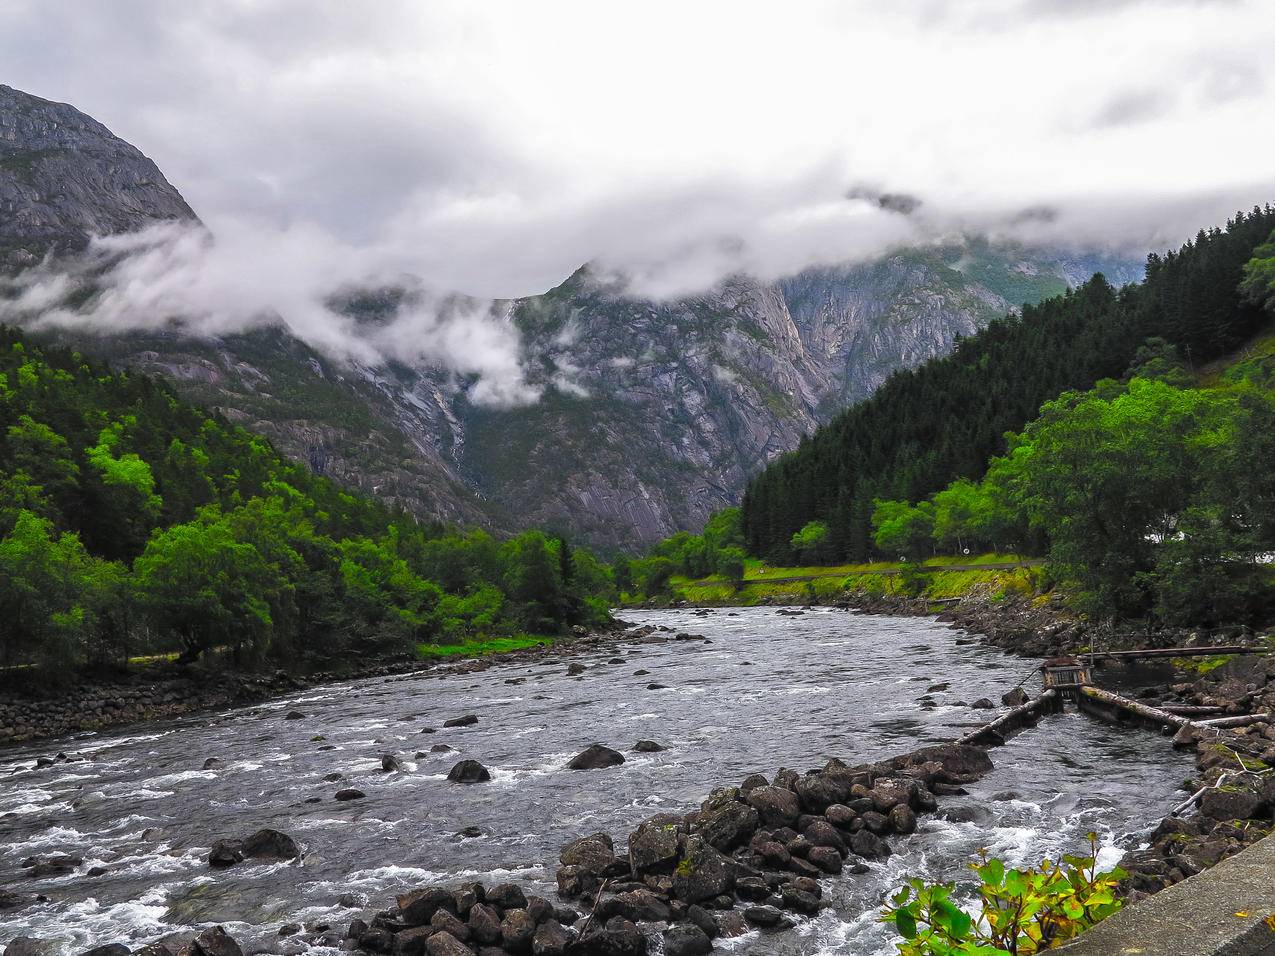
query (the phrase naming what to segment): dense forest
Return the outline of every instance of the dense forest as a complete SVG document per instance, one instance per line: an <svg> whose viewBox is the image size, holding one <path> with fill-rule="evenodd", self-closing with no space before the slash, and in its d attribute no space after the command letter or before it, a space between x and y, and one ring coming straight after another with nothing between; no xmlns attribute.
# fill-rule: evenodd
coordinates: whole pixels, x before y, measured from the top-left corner
<svg viewBox="0 0 1275 956"><path fill-rule="evenodd" d="M1101 275L1067 293L997 321L960 343L951 355L893 375L871 398L853 406L753 479L746 491L741 514L747 552L780 564L804 561L864 560L880 552L872 533L877 499L916 501L938 492L957 479L980 479L991 459L1008 452L1007 432L1018 430L1039 414L1042 405L1067 391L1089 389L1102 379L1124 377L1149 339L1158 338L1190 370L1235 350L1267 321L1260 296L1239 290L1246 265L1275 226L1275 206L1235 216L1224 228L1204 231L1176 252L1148 257L1145 282L1115 290Z"/></svg>
<svg viewBox="0 0 1275 956"><path fill-rule="evenodd" d="M418 643L457 643L522 633L547 634L605 619L614 588L611 569L560 537L531 532L500 542L485 533L427 525L343 489L277 454L265 439L181 400L166 384L149 377L98 367L74 351L42 346L17 330L0 330L0 665L123 662L135 655L176 651L189 661L212 649L237 663L322 661L411 648Z"/></svg>

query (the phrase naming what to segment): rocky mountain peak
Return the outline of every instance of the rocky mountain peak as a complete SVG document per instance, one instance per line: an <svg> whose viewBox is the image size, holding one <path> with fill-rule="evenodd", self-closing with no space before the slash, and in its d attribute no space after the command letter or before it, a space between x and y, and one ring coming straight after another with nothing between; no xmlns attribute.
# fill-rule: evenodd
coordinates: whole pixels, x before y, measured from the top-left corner
<svg viewBox="0 0 1275 956"><path fill-rule="evenodd" d="M50 101L0 84L0 271L32 265L48 253L64 253L82 248L92 235L107 235L137 230L157 220L197 219L190 207L149 158L98 122L70 105Z"/></svg>

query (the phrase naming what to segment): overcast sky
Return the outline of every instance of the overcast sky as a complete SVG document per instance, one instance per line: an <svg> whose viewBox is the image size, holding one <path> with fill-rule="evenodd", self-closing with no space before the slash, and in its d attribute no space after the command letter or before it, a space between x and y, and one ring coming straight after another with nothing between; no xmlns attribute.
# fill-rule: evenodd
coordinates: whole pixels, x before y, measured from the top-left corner
<svg viewBox="0 0 1275 956"><path fill-rule="evenodd" d="M1275 10L1269 0L933 0L862 2L555 2L316 2L312 0L6 0L0 7L0 62L9 85L81 107L151 155L213 230L235 221L319 230L356 244L393 251L433 283L482 295L513 295L546 289L589 258L610 262L659 284L694 285L733 268L774 276L813 261L845 260L948 229L1006 230L1055 240L1146 247L1179 241L1198 227L1275 197ZM921 202L911 217L879 207L879 193L904 194Z"/></svg>
<svg viewBox="0 0 1275 956"><path fill-rule="evenodd" d="M517 333L482 302L457 314L436 307L453 289L486 299L543 292L589 260L628 275L636 291L661 296L699 290L733 271L772 279L812 264L852 260L965 232L1136 253L1178 244L1198 229L1275 198L1275 7L1273 0L842 0L831 2L717 0L441 1L429 0L0 0L0 82L78 106L153 157L217 237L154 235L117 241L137 248L135 259L95 283L118 280L88 315L56 316L42 304L59 293L61 279L34 276L23 300L48 320L136 327L181 315L190 327L213 334L279 315L304 339L330 352L372 362L391 356L479 374L493 403L535 398L522 378ZM433 292L375 341L327 308L333 288L372 276L419 276Z"/></svg>

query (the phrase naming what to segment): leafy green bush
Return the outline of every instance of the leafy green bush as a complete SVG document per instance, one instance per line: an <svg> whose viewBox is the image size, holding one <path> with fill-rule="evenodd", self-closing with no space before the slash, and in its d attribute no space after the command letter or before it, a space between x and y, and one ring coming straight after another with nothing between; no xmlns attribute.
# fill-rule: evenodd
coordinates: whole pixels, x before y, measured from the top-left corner
<svg viewBox="0 0 1275 956"><path fill-rule="evenodd" d="M957 889L954 883L927 884L921 879L910 880L892 899L880 920L893 925L903 938L897 945L901 956L1029 956L1070 940L1118 910L1122 903L1114 896L1117 882L1126 875L1119 869L1099 873L1096 863L1096 836L1090 833L1091 853L1089 857L1064 856L1060 864L1045 860L1040 867L1023 870L1008 868L999 860L986 858L971 867L980 877L976 893L979 915L975 918L951 900Z"/></svg>

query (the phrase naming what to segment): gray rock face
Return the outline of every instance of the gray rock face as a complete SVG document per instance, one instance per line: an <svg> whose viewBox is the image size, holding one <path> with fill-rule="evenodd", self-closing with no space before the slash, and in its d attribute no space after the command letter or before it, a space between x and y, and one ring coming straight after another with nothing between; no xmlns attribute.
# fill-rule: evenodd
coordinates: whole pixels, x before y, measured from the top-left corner
<svg viewBox="0 0 1275 956"><path fill-rule="evenodd" d="M53 103L0 84L0 270L34 264L47 253L82 249L90 235L108 235L136 230L157 221L177 219L193 220L196 216L151 160L109 131L106 127L67 104Z"/></svg>

